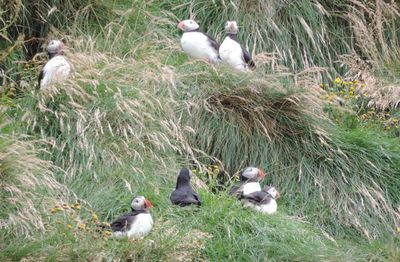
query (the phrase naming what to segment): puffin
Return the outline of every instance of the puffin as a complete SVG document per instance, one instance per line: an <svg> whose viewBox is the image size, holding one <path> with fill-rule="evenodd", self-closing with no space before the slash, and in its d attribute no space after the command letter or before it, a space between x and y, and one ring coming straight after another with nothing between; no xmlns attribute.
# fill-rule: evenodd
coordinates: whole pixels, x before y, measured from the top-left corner
<svg viewBox="0 0 400 262"><path fill-rule="evenodd" d="M48 86L52 82L62 81L66 79L69 75L71 70L71 67L69 63L63 55L63 50L65 46L63 42L59 40L51 40L48 45L47 49L49 60L45 65L40 72L38 80L39 84L39 88L44 88Z"/></svg>
<svg viewBox="0 0 400 262"><path fill-rule="evenodd" d="M227 64L236 69L241 71L245 71L249 68L251 69L255 69L255 64L251 56L247 50L239 43L237 35L238 31L238 27L236 21L226 21L225 28L226 36L219 48L219 54L222 61Z"/></svg>
<svg viewBox="0 0 400 262"><path fill-rule="evenodd" d="M199 196L193 189L190 184L191 171L187 168L182 168L179 172L178 176L175 190L171 193L170 198L172 204L181 206L182 207L190 205L194 205L201 206L201 201Z"/></svg>
<svg viewBox="0 0 400 262"><path fill-rule="evenodd" d="M180 43L183 50L185 52L192 58L205 60L212 63L218 63L221 61L219 55L219 44L209 35L199 31L199 26L194 20L188 19L190 20L184 20L178 23L178 28L184 32L181 38Z"/></svg>
<svg viewBox="0 0 400 262"><path fill-rule="evenodd" d="M229 192L230 195L236 195L239 199L241 196L245 196L252 193L257 191L261 191L261 187L259 181L260 181L265 177L265 173L262 169L255 167L248 167L241 171L240 174L240 180L239 185L233 186Z"/></svg>
<svg viewBox="0 0 400 262"><path fill-rule="evenodd" d="M142 238L150 232L152 228L153 224L153 220L149 210L152 206L151 202L143 196L137 196L132 200L131 205L131 212L123 215L113 222L110 226L112 233L113 237L120 238L127 237L129 241L134 241Z"/></svg>
<svg viewBox="0 0 400 262"><path fill-rule="evenodd" d="M276 201L280 196L279 190L278 192L275 187L271 186L267 186L262 189L262 191L257 191L247 195L242 195L241 198L244 202L244 206L247 207L251 207L262 213L267 214L274 214L277 210L277 203Z"/></svg>

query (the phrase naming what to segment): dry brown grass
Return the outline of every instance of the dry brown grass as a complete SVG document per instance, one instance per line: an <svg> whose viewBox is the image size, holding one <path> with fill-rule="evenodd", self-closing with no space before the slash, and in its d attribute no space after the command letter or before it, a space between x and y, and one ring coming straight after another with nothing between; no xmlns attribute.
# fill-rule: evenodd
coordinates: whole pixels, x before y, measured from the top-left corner
<svg viewBox="0 0 400 262"><path fill-rule="evenodd" d="M53 172L56 169L50 161L43 160L37 155L47 153L39 149L43 145L43 141L31 141L28 137L7 135L0 135L0 162L1 188L4 192L5 198L4 200L6 205L13 208L7 214L7 218L0 219L0 227L10 234L17 236L31 236L35 230L44 231L44 221L41 212L63 195L68 193L67 189L54 179ZM45 196L40 192L46 192Z"/></svg>

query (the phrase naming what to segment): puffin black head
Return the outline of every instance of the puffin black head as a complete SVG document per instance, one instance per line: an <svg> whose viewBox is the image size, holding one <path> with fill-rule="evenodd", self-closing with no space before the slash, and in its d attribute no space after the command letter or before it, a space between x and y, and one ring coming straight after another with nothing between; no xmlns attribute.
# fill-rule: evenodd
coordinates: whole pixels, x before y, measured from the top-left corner
<svg viewBox="0 0 400 262"><path fill-rule="evenodd" d="M225 30L227 34L236 34L238 33L238 29L237 22L235 21L227 21L225 25Z"/></svg>
<svg viewBox="0 0 400 262"><path fill-rule="evenodd" d="M58 40L51 40L48 45L47 47L47 51L50 58L51 58L57 55L62 53L62 52L65 47L64 43L62 41Z"/></svg>
<svg viewBox="0 0 400 262"><path fill-rule="evenodd" d="M264 192L270 195L272 198L277 199L280 197L280 192L276 190L276 188L272 186L266 186L261 190Z"/></svg>
<svg viewBox="0 0 400 262"><path fill-rule="evenodd" d="M199 29L199 25L193 20L189 19L188 20L184 20L179 22L178 24L178 28L185 32L189 32L196 31Z"/></svg>
<svg viewBox="0 0 400 262"><path fill-rule="evenodd" d="M147 210L152 207L152 203L143 196L136 196L132 201L131 205L131 209L134 211L143 210Z"/></svg>
<svg viewBox="0 0 400 262"><path fill-rule="evenodd" d="M190 184L191 171L187 168L182 168L179 173L177 180L176 189L182 186L190 185L189 182Z"/></svg>

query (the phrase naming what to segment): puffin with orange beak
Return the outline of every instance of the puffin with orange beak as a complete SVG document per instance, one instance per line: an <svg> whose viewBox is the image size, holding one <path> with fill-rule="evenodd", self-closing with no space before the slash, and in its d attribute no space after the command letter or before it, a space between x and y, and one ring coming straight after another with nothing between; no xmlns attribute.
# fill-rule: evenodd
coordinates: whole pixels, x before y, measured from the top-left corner
<svg viewBox="0 0 400 262"><path fill-rule="evenodd" d="M184 32L181 38L180 43L183 50L185 52L191 57L195 59L199 59L207 61L212 63L216 63L220 62L220 59L218 51L219 49L219 44L209 35L199 31L199 26L194 20L188 19L190 20L184 20L178 23L178 28Z"/></svg>
<svg viewBox="0 0 400 262"><path fill-rule="evenodd" d="M277 210L277 204L276 200L280 197L280 193L272 186L265 186L262 191L260 191L254 192L245 196L244 195L240 198L244 201L244 206L249 207L251 207L255 209L259 212L266 214L274 214Z"/></svg>
<svg viewBox="0 0 400 262"><path fill-rule="evenodd" d="M50 59L45 65L40 72L38 80L39 88L43 88L47 87L50 83L55 82L62 81L68 78L71 70L71 67L69 63L63 55L63 50L66 48L63 42L59 40L51 40L47 47L47 51Z"/></svg>
<svg viewBox="0 0 400 262"><path fill-rule="evenodd" d="M247 50L240 44L237 36L238 32L238 27L236 21L226 21L225 28L226 36L224 40L219 48L219 54L223 62L240 71L244 71L248 68L255 69L255 64L251 56Z"/></svg>
<svg viewBox="0 0 400 262"><path fill-rule="evenodd" d="M151 231L153 224L153 220L148 210L152 207L152 203L143 196L137 196L132 200L131 207L132 211L129 213L122 216L112 223L110 227L113 232L113 236L118 238L122 238L127 237L131 241L137 240L144 237L146 235Z"/></svg>
<svg viewBox="0 0 400 262"><path fill-rule="evenodd" d="M259 181L260 181L265 178L265 173L262 169L255 167L247 167L247 168L240 172L240 180L239 185L233 186L228 194L232 195L236 195L239 199L241 196L245 196L250 194L254 192L261 191L261 187Z"/></svg>

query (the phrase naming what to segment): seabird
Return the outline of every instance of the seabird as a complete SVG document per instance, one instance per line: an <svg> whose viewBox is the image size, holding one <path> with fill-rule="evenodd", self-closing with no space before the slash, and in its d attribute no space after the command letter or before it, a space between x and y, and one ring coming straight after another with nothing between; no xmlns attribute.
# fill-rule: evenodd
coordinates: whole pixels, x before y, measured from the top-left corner
<svg viewBox="0 0 400 262"><path fill-rule="evenodd" d="M44 88L48 86L52 82L63 81L68 77L70 73L71 67L69 63L63 55L63 50L65 46L63 42L59 40L51 40L47 47L47 51L50 59L45 65L42 69L39 75L39 79L38 80L40 88Z"/></svg>
<svg viewBox="0 0 400 262"><path fill-rule="evenodd" d="M180 171L177 179L176 188L172 193L170 197L171 202L176 205L183 206L191 205L192 204L200 206L201 205L201 201L199 196L193 189L190 184L191 171L190 170L186 168L182 168Z"/></svg>
<svg viewBox="0 0 400 262"><path fill-rule="evenodd" d="M247 195L243 195L241 198L244 202L244 206L249 207L251 207L262 213L271 214L275 213L277 210L277 204L276 199L280 198L280 193L274 187L270 186L265 186L262 191L253 192L253 193Z"/></svg>
<svg viewBox="0 0 400 262"><path fill-rule="evenodd" d="M248 68L255 69L255 64L250 55L248 51L239 43L237 35L238 31L238 27L236 21L227 21L225 26L226 36L224 40L219 48L219 54L222 61L228 64L234 68L238 70L244 71Z"/></svg>
<svg viewBox="0 0 400 262"><path fill-rule="evenodd" d="M153 220L149 211L152 206L151 202L143 196L137 196L132 200L131 207L132 211L120 217L110 225L114 237L119 238L127 237L131 241L137 240L143 237L148 234L151 230L153 225Z"/></svg>
<svg viewBox="0 0 400 262"><path fill-rule="evenodd" d="M178 23L178 27L184 32L182 36L180 41L182 49L192 58L205 60L214 63L220 62L219 54L218 52L219 48L219 44L209 35L199 31L199 25L193 20L184 20Z"/></svg>
<svg viewBox="0 0 400 262"><path fill-rule="evenodd" d="M239 185L233 186L228 194L233 195L237 195L235 196L239 197L243 195L247 195L257 191L261 191L261 187L259 181L261 181L265 176L265 174L263 170L259 168L255 167L247 167L247 168L240 172L240 180Z"/></svg>

